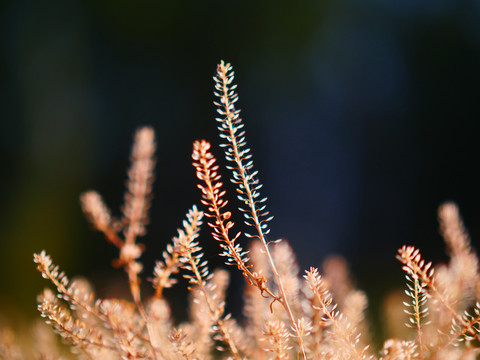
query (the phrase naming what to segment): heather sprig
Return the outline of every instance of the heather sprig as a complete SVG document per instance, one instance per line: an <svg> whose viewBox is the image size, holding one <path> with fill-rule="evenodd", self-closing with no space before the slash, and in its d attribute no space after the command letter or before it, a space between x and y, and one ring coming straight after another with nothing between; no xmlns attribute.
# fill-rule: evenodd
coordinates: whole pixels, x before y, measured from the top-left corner
<svg viewBox="0 0 480 360"><path fill-rule="evenodd" d="M246 145L244 125L239 115L240 111L234 107L239 97L235 91L237 85L233 84L234 76L231 64L221 61L217 68L217 73L214 78L215 84L215 95L219 98L219 102L213 102L217 107L217 113L223 117L215 119L220 123L219 127L220 137L226 141L222 146L225 150L225 158L234 165L229 167L232 172L232 182L237 185L237 196L241 204L245 204L246 208L240 205L239 209L244 215L246 225L255 228L256 235L245 233L246 237L256 237L262 242L270 267L278 288L278 295L274 295L274 299L282 304L289 318L290 323L293 329L297 320L292 309L283 281L269 248L269 243L266 237L270 231L267 223L273 218L266 209L267 198L261 197L260 192L262 186L258 178L258 171L253 170L253 162L250 150ZM306 356L302 338L298 332L296 335L303 360Z"/></svg>

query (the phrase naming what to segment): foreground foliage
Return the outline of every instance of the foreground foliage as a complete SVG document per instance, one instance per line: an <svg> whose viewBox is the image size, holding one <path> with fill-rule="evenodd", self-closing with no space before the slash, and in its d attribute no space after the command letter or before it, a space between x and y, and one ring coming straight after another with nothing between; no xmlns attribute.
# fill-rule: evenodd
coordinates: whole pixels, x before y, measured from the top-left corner
<svg viewBox="0 0 480 360"><path fill-rule="evenodd" d="M114 265L124 269L128 277L132 302L119 299L96 299L86 280L70 280L43 250L33 257L42 276L53 283L55 290L47 289L38 297L40 314L80 358L103 359L299 359L475 359L478 353L480 310L480 282L477 257L472 250L456 206L451 203L444 204L439 211L442 232L450 255L450 263L435 268L421 257L419 250L411 246L402 246L397 256L407 276L405 306L411 331L407 339L387 339L377 357L369 346L370 338L364 315L368 300L363 292L352 287L344 260L334 257L325 263L323 277L317 268L310 268L301 275L290 245L284 241L271 242L268 238L270 216L266 208L266 199L260 195L261 186L246 144L243 123L235 106L237 99L231 65L220 62L214 81L220 136L237 194L249 233L236 232L216 161L210 150L211 144L204 140L194 142L192 157L204 210L192 206L178 233L167 246L153 272L152 284L156 292L151 299L142 299L140 288L141 258L144 248L137 240L145 234L152 189L155 143L153 129L146 127L137 131L132 152L126 193L121 218L114 218L99 194L90 190L80 197L83 211L96 229L104 233L107 240L119 249L119 255ZM229 278L225 270L211 270L197 239L204 220L220 248L226 264L236 267L246 280L244 313L245 321L239 323L225 311L225 299ZM43 359L63 358L52 340L37 343L28 353L17 346L12 333L4 330L0 337L0 359L20 359L32 356ZM190 297L189 321L176 325L170 315L169 305L163 291L175 285L180 275L188 280ZM245 238L251 238L248 251L244 250Z"/></svg>

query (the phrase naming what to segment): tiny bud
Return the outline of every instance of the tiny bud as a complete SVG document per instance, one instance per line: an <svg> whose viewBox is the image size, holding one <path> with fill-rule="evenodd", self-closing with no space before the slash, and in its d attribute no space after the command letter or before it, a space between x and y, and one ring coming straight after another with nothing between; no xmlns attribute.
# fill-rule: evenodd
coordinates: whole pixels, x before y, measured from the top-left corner
<svg viewBox="0 0 480 360"><path fill-rule="evenodd" d="M126 263L131 262L129 261L137 259L141 256L142 250L140 246L136 244L125 244L122 248L120 254L120 259Z"/></svg>

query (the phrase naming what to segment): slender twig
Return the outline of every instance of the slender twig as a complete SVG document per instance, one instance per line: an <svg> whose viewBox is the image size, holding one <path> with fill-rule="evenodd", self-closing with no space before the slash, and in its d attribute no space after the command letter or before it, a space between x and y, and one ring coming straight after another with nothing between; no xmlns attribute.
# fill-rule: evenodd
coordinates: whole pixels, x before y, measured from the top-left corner
<svg viewBox="0 0 480 360"><path fill-rule="evenodd" d="M252 169L253 163L250 159L249 149L244 149L245 145L244 133L241 129L243 126L239 117L239 110L235 110L234 103L239 99L235 92L236 85L232 85L234 76L231 65L222 61L217 68L217 75L214 79L216 82L217 95L220 99L220 103L214 103L219 107L218 112L225 117L216 119L220 122L219 130L224 133L221 137L227 139L227 144L226 159L235 163L233 182L239 184L238 195L239 199L247 204L249 211L247 218L246 224L252 226L256 229L257 235L263 244L265 253L267 257L278 287L279 293L275 300L279 300L285 309L293 328L296 321L287 298L282 279L277 269L269 248L266 236L268 232L267 223L271 218L260 219L263 217L268 216L268 212L264 211L265 207L263 204L267 199L256 200L259 196L258 190L261 186L255 176L257 172L248 173L248 170ZM297 339L303 359L307 359L302 338L296 334Z"/></svg>

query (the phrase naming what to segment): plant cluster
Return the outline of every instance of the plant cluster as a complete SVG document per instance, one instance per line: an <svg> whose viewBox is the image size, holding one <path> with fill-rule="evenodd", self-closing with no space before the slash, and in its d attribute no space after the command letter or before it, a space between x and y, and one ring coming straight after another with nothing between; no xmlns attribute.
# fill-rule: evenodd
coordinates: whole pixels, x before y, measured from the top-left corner
<svg viewBox="0 0 480 360"><path fill-rule="evenodd" d="M43 250L33 257L42 276L53 283L55 290L45 289L38 299L38 309L45 320L65 341L79 358L96 359L149 359L160 360L183 359L373 359L390 360L413 359L475 359L479 353L480 281L478 258L472 250L456 206L450 202L441 206L439 212L442 234L445 239L450 257L448 264L435 267L423 259L418 249L406 245L398 250L397 258L403 265L407 280L405 308L411 333L408 339L387 339L377 355L369 344L368 327L365 323L366 295L352 285L345 262L337 257L325 262L323 275L313 267L301 274L292 249L286 241L270 241L268 237L270 216L266 208L266 199L260 195L261 185L246 144L243 123L235 106L238 99L232 67L221 61L214 76L218 127L231 177L249 233L237 232L215 157L210 150L211 144L204 140L194 142L192 157L201 196L202 210L193 205L177 234L166 247L161 259L156 262L151 281L155 292L151 298L143 300L140 289L141 257L145 247L137 241L145 235L152 189L155 146L154 131L148 127L138 129L135 138L121 218L114 218L100 195L92 190L81 195L81 205L86 216L97 230L103 232L107 240L119 249L119 257L113 264L127 273L132 301L117 299L96 299L87 281L70 280ZM225 300L229 279L227 270L211 270L198 240L199 232L205 220L226 264L236 267L245 278L244 321L239 322L226 312ZM190 301L189 322L175 323L164 290L175 285L180 275L188 281ZM15 344L12 334L4 331L0 339L0 359L21 359L24 353ZM61 353L52 345L36 347L35 356L42 359L62 358ZM245 236L251 239L248 250L243 249Z"/></svg>

